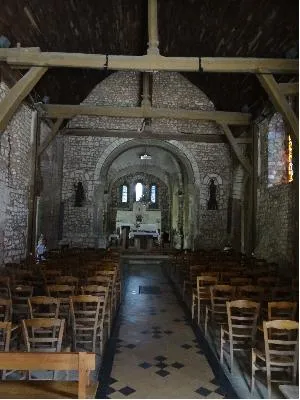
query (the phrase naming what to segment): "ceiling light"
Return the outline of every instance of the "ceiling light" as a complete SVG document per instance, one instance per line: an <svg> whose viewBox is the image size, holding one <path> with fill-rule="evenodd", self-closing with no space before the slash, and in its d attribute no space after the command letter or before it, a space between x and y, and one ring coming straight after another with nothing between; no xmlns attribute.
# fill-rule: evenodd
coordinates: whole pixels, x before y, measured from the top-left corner
<svg viewBox="0 0 300 400"><path fill-rule="evenodd" d="M143 160L148 160L152 159L152 156L148 154L146 152L142 155L140 155L140 159Z"/></svg>

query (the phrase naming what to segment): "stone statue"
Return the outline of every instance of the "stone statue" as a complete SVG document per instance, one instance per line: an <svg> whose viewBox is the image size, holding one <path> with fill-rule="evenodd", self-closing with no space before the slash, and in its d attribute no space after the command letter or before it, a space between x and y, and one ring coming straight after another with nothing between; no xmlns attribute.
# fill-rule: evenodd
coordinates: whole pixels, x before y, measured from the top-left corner
<svg viewBox="0 0 300 400"><path fill-rule="evenodd" d="M210 179L209 190L208 211L209 210L217 210L218 208L218 206L216 198L217 187L215 183L214 179Z"/></svg>
<svg viewBox="0 0 300 400"><path fill-rule="evenodd" d="M77 185L75 184L74 183L75 195L75 199L74 206L77 207L82 207L84 199L85 198L83 185L81 181L79 181Z"/></svg>

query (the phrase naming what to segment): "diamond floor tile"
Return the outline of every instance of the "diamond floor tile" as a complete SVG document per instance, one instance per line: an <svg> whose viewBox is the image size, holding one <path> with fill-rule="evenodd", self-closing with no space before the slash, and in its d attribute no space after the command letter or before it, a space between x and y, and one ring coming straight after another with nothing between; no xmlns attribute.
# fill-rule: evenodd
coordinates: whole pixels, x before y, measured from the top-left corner
<svg viewBox="0 0 300 400"><path fill-rule="evenodd" d="M136 390L128 386L126 386L119 390L119 392L123 394L124 396L128 396L133 393L137 391Z"/></svg>
<svg viewBox="0 0 300 400"><path fill-rule="evenodd" d="M219 382L215 384L214 375L193 331L188 318L184 315L172 288L158 265L135 264L126 267L127 280L126 285L126 294L121 308L119 317L123 322L118 332L116 349L106 396L112 398L196 398L203 398L215 394L216 398L224 397L224 393L220 387ZM151 294L158 294L155 296L147 296Z"/></svg>

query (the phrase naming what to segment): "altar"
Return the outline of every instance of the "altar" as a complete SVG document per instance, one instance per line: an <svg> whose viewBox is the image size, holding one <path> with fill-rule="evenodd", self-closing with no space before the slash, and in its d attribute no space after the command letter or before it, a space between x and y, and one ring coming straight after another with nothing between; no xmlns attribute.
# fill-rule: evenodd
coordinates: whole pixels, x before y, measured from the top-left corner
<svg viewBox="0 0 300 400"><path fill-rule="evenodd" d="M140 226L138 227L133 228L129 233L129 240L133 239L134 243L134 247L138 250L145 249L150 249L153 247L154 241L159 242L160 238L160 235L157 229L155 224L140 224Z"/></svg>
<svg viewBox="0 0 300 400"><path fill-rule="evenodd" d="M133 205L133 210L125 210L119 209L117 210L116 225L116 232L124 232L126 229L126 241L128 238L128 245L123 247L133 247L137 250L142 250L151 249L155 241L160 241L161 221L161 210L149 210L146 203L136 202Z"/></svg>

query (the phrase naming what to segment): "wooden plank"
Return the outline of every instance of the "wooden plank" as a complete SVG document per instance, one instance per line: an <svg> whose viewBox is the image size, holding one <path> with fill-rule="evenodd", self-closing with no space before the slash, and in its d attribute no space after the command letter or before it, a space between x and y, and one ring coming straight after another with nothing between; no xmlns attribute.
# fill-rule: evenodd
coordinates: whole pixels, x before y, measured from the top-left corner
<svg viewBox="0 0 300 400"><path fill-rule="evenodd" d="M52 399L56 398L59 399L82 398L84 397L78 395L78 381L35 381L37 380L25 381L7 380L0 382L0 399ZM98 384L94 383L86 388L86 396L83 398L93 399L96 395Z"/></svg>
<svg viewBox="0 0 300 400"><path fill-rule="evenodd" d="M235 154L242 165L249 175L251 172L251 166L248 160L243 154L236 141L229 127L224 123L220 123L220 125L224 131L225 135L226 135L229 142L230 143Z"/></svg>
<svg viewBox="0 0 300 400"><path fill-rule="evenodd" d="M99 54L70 53L58 52L48 52L28 51L24 48L17 49L12 48L8 49L0 49L0 61L5 61L9 64L22 66L29 66L66 67L73 68L83 68L121 70L148 71L183 71L198 72L200 68L204 72L266 73L295 74L299 71L298 60L281 59L261 58L216 57L164 57L158 54L148 54L141 56L107 55Z"/></svg>
<svg viewBox="0 0 300 400"><path fill-rule="evenodd" d="M5 97L0 103L0 132L4 131L8 123L19 106L24 99L30 92L45 73L46 73L47 69L46 67L32 67L10 90Z"/></svg>
<svg viewBox="0 0 300 400"><path fill-rule="evenodd" d="M86 388L88 384L88 370L87 366L85 362L85 353L79 353L79 360L78 367L79 371L78 390L78 398L85 398L86 396Z"/></svg>
<svg viewBox="0 0 300 400"><path fill-rule="evenodd" d="M83 136L106 137L127 138L140 139L173 140L196 142L211 143L228 143L226 135L222 134L215 134L181 133L177 133L163 132L157 133L150 131L146 130L142 132L134 131L115 130L95 129L84 129L86 128L76 129L69 128L62 130L62 134L66 136ZM252 144L252 138L239 137L235 139L237 144Z"/></svg>
<svg viewBox="0 0 300 400"><path fill-rule="evenodd" d="M106 106L76 105L47 104L43 106L45 112L44 116L51 118L65 118L70 119L78 115L115 117L134 118L166 118L184 120L197 120L208 121L223 122L229 125L250 125L251 115L252 114L235 112L215 111L181 110L183 109L154 108L150 107L114 107Z"/></svg>
<svg viewBox="0 0 300 400"><path fill-rule="evenodd" d="M32 370L36 369L41 370L78 370L79 358L79 353L67 352L58 352L54 353L42 352L36 353L32 352L0 352L0 365L5 369L11 369ZM86 365L89 370L95 370L95 353L86 353Z"/></svg>
<svg viewBox="0 0 300 400"><path fill-rule="evenodd" d="M289 82L287 83L281 83L277 84L279 85L280 92L285 95L290 95L290 96L294 95L295 96L299 94L299 83L297 82Z"/></svg>
<svg viewBox="0 0 300 400"><path fill-rule="evenodd" d="M49 135L39 147L38 150L38 156L39 158L48 147L57 135L62 124L64 120L65 119L59 118L58 118L54 124L51 132Z"/></svg>
<svg viewBox="0 0 300 400"><path fill-rule="evenodd" d="M201 67L204 72L237 73L260 73L293 74L297 74L299 71L299 60L283 59L259 58L244 58L230 57L201 57Z"/></svg>
<svg viewBox="0 0 300 400"><path fill-rule="evenodd" d="M257 74L257 77L265 91L266 91L271 101L275 108L282 116L288 125L291 130L291 134L293 135L294 139L299 140L299 121L284 95L280 90L280 88L278 84L274 78L272 74Z"/></svg>
<svg viewBox="0 0 300 400"><path fill-rule="evenodd" d="M165 57L155 54L149 54L142 56L104 55L100 54L67 53L51 52L32 53L18 52L7 52L1 56L0 50L0 59L12 65L29 66L63 67L72 68L102 69L117 70L149 71L192 71L196 72L199 71L199 59L196 57Z"/></svg>
<svg viewBox="0 0 300 400"><path fill-rule="evenodd" d="M141 106L147 108L147 107L151 107L150 92L150 75L148 72L144 72L143 74L142 81L143 85L141 86L143 87L142 98Z"/></svg>

